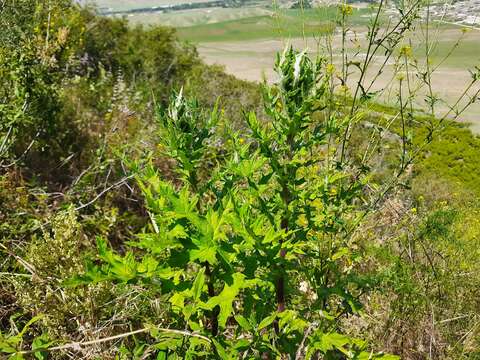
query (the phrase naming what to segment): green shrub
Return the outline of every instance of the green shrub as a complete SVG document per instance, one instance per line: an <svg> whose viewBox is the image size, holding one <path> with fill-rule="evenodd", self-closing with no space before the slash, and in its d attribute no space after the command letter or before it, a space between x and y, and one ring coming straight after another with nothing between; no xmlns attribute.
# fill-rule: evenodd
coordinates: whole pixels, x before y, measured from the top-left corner
<svg viewBox="0 0 480 360"><path fill-rule="evenodd" d="M277 58L276 68L280 82L265 90L265 109L272 122L262 125L252 111L246 118L250 133L247 138L227 129L230 139L219 157L217 148L220 144L215 132L220 120L217 109L208 115L199 110L196 103L185 100L180 92L162 116L161 149L176 161L177 182L165 181L154 167L149 166L138 177L152 223L151 229L139 234L130 246L144 251L131 250L122 256L111 250L104 238L97 241L100 265L90 262L85 274L69 282L76 285L108 281L149 287L169 310L164 317L146 328L156 340L148 345L158 351L159 356L201 357L210 355L225 358L296 355L311 358L320 354L333 358L342 352L350 358L369 356L377 358L395 358L366 352L364 342L336 332L335 321L347 314L356 314L361 306L357 297L367 283L353 272L362 254L351 248L351 235L363 210L360 205L368 179L365 168L355 168L346 159L343 163L335 162L341 148L327 147L343 136L345 123L338 121L335 112L318 124L311 115L329 107L329 76L323 58L314 63L304 54L289 49Z"/></svg>

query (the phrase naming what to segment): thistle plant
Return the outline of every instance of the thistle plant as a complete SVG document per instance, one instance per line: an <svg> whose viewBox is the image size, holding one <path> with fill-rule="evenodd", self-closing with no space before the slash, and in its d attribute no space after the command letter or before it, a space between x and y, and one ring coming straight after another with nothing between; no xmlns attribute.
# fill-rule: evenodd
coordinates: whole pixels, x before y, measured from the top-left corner
<svg viewBox="0 0 480 360"><path fill-rule="evenodd" d="M147 327L156 341L153 346L161 353L193 358L212 355L226 359L266 357L270 358L330 356L342 352L353 358L367 354L364 342L338 333L334 322L341 316L358 312L360 305L357 297L363 285L354 273L352 264L360 257L349 247L351 229L362 210L364 191L368 178L365 168L358 169L349 161L340 159L339 146L345 126L340 109L335 109L329 89L331 74L324 59L311 60L305 53L288 48L277 59L275 68L279 77L278 83L264 88L265 110L270 120L262 123L253 113L245 114L249 132L244 135L227 128L227 141L218 141L217 134L222 126L217 108L208 114L199 110L195 101L186 100L181 92L174 96L168 109L160 112L160 150L175 161L177 170L173 180L165 180L152 163L141 171L138 180L151 221L150 226L128 245L136 249L122 256L109 249L106 240L98 239L100 265L90 264L85 274L69 281L71 285L102 281L132 283L149 288L168 308L168 316Z"/></svg>
<svg viewBox="0 0 480 360"><path fill-rule="evenodd" d="M352 204L361 198L366 178L361 168L356 174L348 161L341 161L338 151L339 138L345 127L341 112L330 102L332 98L328 86L331 77L326 68L326 61L320 57L315 63L303 53L298 53L290 49L278 57L276 66L279 82L271 88L267 88L265 94L266 111L273 120L266 125L261 125L252 113L248 119L254 140L258 145L258 156L269 166L263 169L264 187L251 186L259 203L256 210L268 219L275 232L283 235L278 244L278 258L274 261L277 273L276 286L277 311L281 312L288 308L287 301L288 275L285 269L310 268L307 264L311 259L329 258L317 252L325 242L332 241L336 234L340 237L348 232L350 222L360 208ZM317 274L301 274L295 270L303 281L315 281L314 288L321 289L328 284L320 284L322 277L321 273L329 266L325 264L325 268ZM319 293L314 295L322 306L327 306L329 294ZM331 250L335 252L337 245L332 245Z"/></svg>

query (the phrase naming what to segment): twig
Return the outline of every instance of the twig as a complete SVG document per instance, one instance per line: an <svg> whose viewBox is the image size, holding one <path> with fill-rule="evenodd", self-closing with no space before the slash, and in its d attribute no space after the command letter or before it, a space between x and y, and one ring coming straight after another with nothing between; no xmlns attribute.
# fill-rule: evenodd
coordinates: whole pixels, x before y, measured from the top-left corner
<svg viewBox="0 0 480 360"><path fill-rule="evenodd" d="M463 315L452 318L446 319L436 322L436 324L441 324L450 322L462 319L467 318L471 316L470 314L465 314L467 315Z"/></svg>
<svg viewBox="0 0 480 360"><path fill-rule="evenodd" d="M305 342L308 337L313 329L318 326L318 323L317 322L313 322L307 329L305 332L304 336L300 345L296 353L295 360L299 360L302 359L303 353L305 349Z"/></svg>
<svg viewBox="0 0 480 360"><path fill-rule="evenodd" d="M161 332L177 334L186 336L199 338L208 342L211 343L211 341L208 337L192 332L172 329L151 327L145 327L145 328L121 334L104 338L89 341L81 342L73 342L59 346L48 348L38 348L34 350L29 350L17 352L16 354L26 355L27 354L31 354L42 351L47 351L49 352L66 350L68 349L79 350L83 347L109 342L115 340L124 338L138 334L148 332L153 329L157 330Z"/></svg>
<svg viewBox="0 0 480 360"><path fill-rule="evenodd" d="M17 159L13 160L10 164L6 165L1 165L1 167L5 168L9 168L17 164L30 150L34 144L36 140L36 137L40 135L40 132L37 132L34 138L30 143L26 149Z"/></svg>
<svg viewBox="0 0 480 360"><path fill-rule="evenodd" d="M8 139L9 138L12 131L13 126L10 126L8 130L6 135L4 137L1 145L0 146L0 156L6 150L6 146Z"/></svg>
<svg viewBox="0 0 480 360"><path fill-rule="evenodd" d="M134 174L133 174L126 177L125 177L102 191L95 197L90 201L75 208L76 209L73 210L78 211L93 204L95 202L106 193L112 189L117 187L121 185L128 180L134 177L136 175Z"/></svg>
<svg viewBox="0 0 480 360"><path fill-rule="evenodd" d="M16 259L31 275L36 276L37 276L35 270L34 266L30 264L24 260L20 257L16 255L8 249L5 245L1 244L0 243L0 247L4 249L5 252Z"/></svg>
<svg viewBox="0 0 480 360"><path fill-rule="evenodd" d="M72 184L72 187L78 184L82 177L91 169L92 165L89 166L89 167L82 171L78 177L76 178Z"/></svg>
<svg viewBox="0 0 480 360"><path fill-rule="evenodd" d="M6 276L23 277L31 278L34 275L28 274L14 273L4 272L0 272L0 277Z"/></svg>

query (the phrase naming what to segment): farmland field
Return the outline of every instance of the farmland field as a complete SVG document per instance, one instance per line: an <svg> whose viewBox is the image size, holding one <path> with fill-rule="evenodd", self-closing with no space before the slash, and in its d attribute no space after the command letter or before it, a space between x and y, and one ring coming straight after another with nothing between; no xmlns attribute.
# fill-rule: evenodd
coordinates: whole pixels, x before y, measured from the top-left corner
<svg viewBox="0 0 480 360"><path fill-rule="evenodd" d="M326 6L310 9L288 9L270 3L260 1L246 6L235 8L214 7L167 12L129 13L128 18L132 24L162 25L176 27L180 38L196 45L200 54L207 63L223 65L228 72L240 78L252 81L259 81L263 78L271 79L273 75L272 68L275 53L282 50L286 44L290 43L300 48L307 46L312 55L323 51L324 35L331 34L339 15L335 6ZM452 100L462 92L462 86L471 79L468 70L480 63L480 31L473 29L467 31L461 26L437 22L439 31L436 44L431 54L432 63L440 65L432 79L437 90L438 97ZM372 13L367 4L356 3L350 18L350 35L355 34L359 42L364 45L365 36ZM118 11L127 11L135 8L184 3L184 0L152 0L128 1L98 0L98 5ZM473 131L480 132L480 104L474 104L462 117L463 121L471 122ZM418 60L422 61L425 49L421 46L424 35L421 28L411 39L413 53ZM385 73L378 78L377 86L380 90L392 80L393 67L387 66ZM339 35L335 32L332 43L338 59ZM382 96L382 100L388 103L392 94ZM448 111L448 106L444 104L440 107Z"/></svg>
<svg viewBox="0 0 480 360"><path fill-rule="evenodd" d="M256 41L230 43L222 42L201 44L199 48L200 53L207 63L224 65L227 72L234 74L243 79L254 81L259 81L264 77L268 80L273 78L274 74L272 69L275 53L282 50L287 41L279 40L254 40ZM474 64L474 58L466 59L460 54L476 51L471 44L478 40L472 39L460 47L459 55L453 56L446 61L442 67L438 69L432 81L440 98L455 99L459 96L465 84L469 82L471 78L470 74L465 67L471 68ZM472 128L475 132L480 133L480 104L473 104L470 109L466 111L461 120L472 123ZM392 77L392 70L390 66L377 81L377 91L388 84ZM290 43L301 47L306 43L302 38L290 39ZM316 49L317 44L309 39L308 44L311 49ZM448 48L450 44L446 41L438 48ZM448 110L446 106L439 107L444 111ZM392 99L383 98L387 103ZM392 98L395 94L389 94Z"/></svg>
<svg viewBox="0 0 480 360"><path fill-rule="evenodd" d="M243 41L255 39L313 36L330 31L338 13L335 7L325 7L305 10L274 8L258 4L235 8L222 8L218 7L167 12L139 13L132 13L127 15L130 22L134 24L141 24L171 26L177 28L179 35L182 39L197 43L224 41ZM364 7L355 9L353 17L356 25L366 25L368 21L369 8Z"/></svg>
<svg viewBox="0 0 480 360"><path fill-rule="evenodd" d="M181 38L197 43L247 41L261 39L286 39L296 37L310 37L329 32L332 30L337 14L337 9L333 7L323 7L325 8L303 10L281 9L274 10L268 15L248 17L231 21L224 21L215 23L198 25L191 27L182 27L177 30ZM369 13L369 9L357 9L354 16L356 24L366 24L369 18L363 17Z"/></svg>
<svg viewBox="0 0 480 360"><path fill-rule="evenodd" d="M190 10L186 10L164 13L149 13L129 14L128 18L131 23L136 24L156 25L160 24L164 26L169 26L179 28L180 33L183 27L188 27L188 33L192 33L190 27L198 26L200 31L204 25L210 24L215 25L220 21L224 22L241 19L263 16L268 16L272 14L271 10L265 8L259 7L225 8L214 7L212 8ZM200 35L203 39L205 35ZM195 39L189 39L195 41Z"/></svg>
<svg viewBox="0 0 480 360"><path fill-rule="evenodd" d="M101 8L111 9L115 11L127 11L138 8L146 8L165 5L173 5L185 3L185 0L81 0L81 2L90 4L95 5ZM209 0L188 0L189 3L201 2L205 2Z"/></svg>
<svg viewBox="0 0 480 360"><path fill-rule="evenodd" d="M246 80L258 81L263 78L272 79L273 75L272 68L275 54L283 49L288 42L299 48L307 46L312 55L326 51L323 47L324 43L321 35L330 31L329 25L335 17L334 9L325 9L311 10L303 12L291 10L285 11L277 18L265 16L248 18L232 21L181 28L178 30L181 37L197 44L200 53L207 63L224 65L226 71ZM471 80L470 70L480 63L480 31L465 31L458 26L440 24L435 46L430 55L433 66L439 66L432 79L438 97L448 101L439 105L440 114L449 111L448 104L458 97L467 83ZM352 31L356 33L361 44L364 40L369 9L361 9L356 11L353 17ZM480 104L473 104L462 116L460 120L472 123L472 130L480 134ZM420 28L411 40L413 53L420 62L424 61L423 33ZM392 81L393 67L388 65L384 73L376 80L376 91L385 87ZM394 92L389 92L382 96L381 100L387 103L394 102ZM333 35L333 46L338 58L340 35ZM417 104L420 108L425 104L420 100ZM359 59L364 54L359 53ZM354 75L351 80L356 81Z"/></svg>

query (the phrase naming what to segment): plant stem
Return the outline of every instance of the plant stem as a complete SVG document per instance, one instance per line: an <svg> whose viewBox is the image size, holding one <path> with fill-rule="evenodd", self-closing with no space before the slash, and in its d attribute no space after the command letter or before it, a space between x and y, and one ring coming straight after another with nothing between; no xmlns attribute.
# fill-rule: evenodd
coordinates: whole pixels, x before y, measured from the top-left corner
<svg viewBox="0 0 480 360"><path fill-rule="evenodd" d="M207 275L208 279L207 288L208 286L208 294L211 299L215 296L214 284L213 275L209 265L206 261L205 266L205 274ZM218 320L219 308L217 305L211 312L210 316L211 324L211 332L214 337L218 334Z"/></svg>
<svg viewBox="0 0 480 360"><path fill-rule="evenodd" d="M281 262L279 269L279 274L276 283L276 289L277 311L282 312L286 309L285 290L285 270L283 262L286 256L286 250L282 248L283 240L282 238L280 241L281 250L280 248L280 258ZM281 228L284 232L288 232L289 228L289 221L288 208L290 201L291 195L287 184L285 180L282 185L282 194L281 194L284 204L286 208L285 213L281 221Z"/></svg>
<svg viewBox="0 0 480 360"><path fill-rule="evenodd" d="M209 298L213 298L215 296L214 279L209 263L205 262L203 265L205 268L205 273L208 279L207 287L208 289L208 294ZM219 308L217 305L210 313L211 332L214 337L218 334L218 320ZM189 175L188 179L193 192L198 194L198 179L195 171L191 171ZM198 213L201 214L202 211L201 200L200 198L196 205Z"/></svg>
<svg viewBox="0 0 480 360"><path fill-rule="evenodd" d="M350 113L350 117L354 114L356 102L360 88L361 88L363 80L364 79L369 61L370 53L374 44L376 31L380 16L381 11L384 4L384 0L381 0L377 9L376 15L373 23L369 37L369 41L367 50L364 62L360 73L360 77L357 84L353 98ZM343 138L341 147L341 151L340 162L343 162L345 154L346 144L348 138L348 134L350 129L350 121L347 125Z"/></svg>

